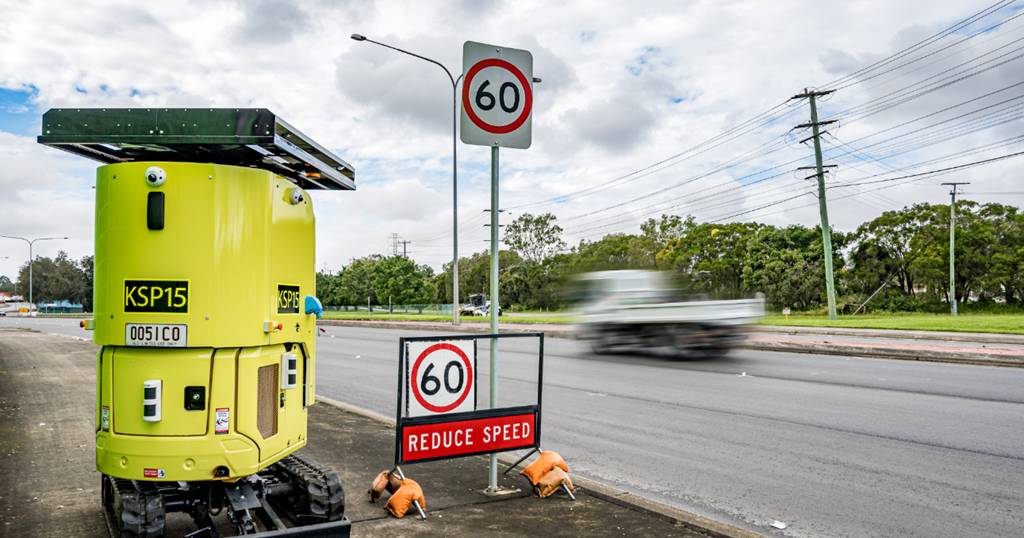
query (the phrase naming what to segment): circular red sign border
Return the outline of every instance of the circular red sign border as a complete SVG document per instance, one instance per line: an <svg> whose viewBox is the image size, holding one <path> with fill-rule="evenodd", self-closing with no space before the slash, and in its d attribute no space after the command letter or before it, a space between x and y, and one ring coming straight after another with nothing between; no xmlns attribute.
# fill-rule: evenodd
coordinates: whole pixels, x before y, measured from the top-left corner
<svg viewBox="0 0 1024 538"><path fill-rule="evenodd" d="M463 84L463 108L473 124L487 132L494 134L507 134L514 131L523 125L528 118L532 110L532 89L529 82L523 74L516 66L505 60L497 58L489 58L480 61L473 65L466 74ZM524 89L524 108L522 113L514 120L508 124L495 126L484 121L475 113L469 97L469 93L473 78L482 70L489 67L499 67L511 72L519 81Z"/></svg>
<svg viewBox="0 0 1024 538"><path fill-rule="evenodd" d="M467 398L473 386L475 373L468 357L461 349L449 343L441 342L426 348L416 359L413 364L410 382L412 392L417 401L425 408L430 411L437 413L444 413L456 408ZM420 392L418 385L415 381L417 378L419 368L425 358L432 353L442 349L451 351L460 357L465 365L468 373L466 385L461 395L451 404L444 406L437 406L427 402Z"/></svg>

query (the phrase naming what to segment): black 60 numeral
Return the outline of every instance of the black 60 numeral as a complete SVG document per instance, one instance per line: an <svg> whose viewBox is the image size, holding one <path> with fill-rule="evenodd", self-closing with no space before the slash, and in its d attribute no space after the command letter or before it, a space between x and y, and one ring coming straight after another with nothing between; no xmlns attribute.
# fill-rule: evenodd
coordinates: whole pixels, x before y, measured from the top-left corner
<svg viewBox="0 0 1024 538"><path fill-rule="evenodd" d="M520 104L520 93L518 87L511 82L506 82L501 85L499 89L499 100L496 100L494 94L484 91L490 84L489 79L480 85L475 96L475 101L478 108L487 111L493 109L496 103L500 105L501 109L507 113L511 113L518 109ZM510 107L506 105L507 90L511 90L512 94L512 103Z"/></svg>
<svg viewBox="0 0 1024 538"><path fill-rule="evenodd" d="M446 391L454 394L461 391L465 382L465 372L462 363L456 359L447 363L444 369L443 381ZM436 376L431 374L435 364L430 363L426 368L423 376L420 382L420 390L425 394L429 396L437 394L441 387L441 380ZM451 382L451 371L454 367L457 373L457 382L454 386Z"/></svg>

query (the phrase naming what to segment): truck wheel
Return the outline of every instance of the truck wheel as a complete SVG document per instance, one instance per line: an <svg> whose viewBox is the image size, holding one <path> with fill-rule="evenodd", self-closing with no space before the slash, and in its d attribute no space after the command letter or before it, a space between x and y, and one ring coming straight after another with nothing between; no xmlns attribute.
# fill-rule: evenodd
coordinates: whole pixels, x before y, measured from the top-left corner
<svg viewBox="0 0 1024 538"><path fill-rule="evenodd" d="M591 350L596 355L606 355L611 353L613 345L612 343L612 339L601 333L598 333L593 335L589 338Z"/></svg>

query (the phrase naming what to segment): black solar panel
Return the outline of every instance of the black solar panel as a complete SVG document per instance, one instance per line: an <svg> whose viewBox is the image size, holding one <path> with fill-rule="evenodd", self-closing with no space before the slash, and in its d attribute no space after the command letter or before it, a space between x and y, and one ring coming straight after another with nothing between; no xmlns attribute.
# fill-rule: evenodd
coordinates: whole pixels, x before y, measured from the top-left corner
<svg viewBox="0 0 1024 538"><path fill-rule="evenodd" d="M38 137L38 142L106 163L133 161L164 161L205 162L262 168L285 176L306 189L355 190L355 172L350 165L266 109L134 109L51 109L43 115L42 135Z"/></svg>

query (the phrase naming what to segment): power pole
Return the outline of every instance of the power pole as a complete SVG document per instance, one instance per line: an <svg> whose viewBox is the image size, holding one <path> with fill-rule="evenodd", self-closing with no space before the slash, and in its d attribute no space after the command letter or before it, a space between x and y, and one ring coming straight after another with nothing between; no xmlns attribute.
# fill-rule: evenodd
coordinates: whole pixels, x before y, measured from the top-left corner
<svg viewBox="0 0 1024 538"><path fill-rule="evenodd" d="M956 206L956 196L958 186L970 184L969 182L945 182L941 184L951 186L950 224L949 247L949 286L948 291L951 310L951 315L958 316L955 282L955 228Z"/></svg>
<svg viewBox="0 0 1024 538"><path fill-rule="evenodd" d="M391 236L392 256L397 258L398 254L399 235L396 233L392 233Z"/></svg>
<svg viewBox="0 0 1024 538"><path fill-rule="evenodd" d="M819 208L822 233L827 298L829 319L833 320L837 319L835 290L833 272L833 256L824 181L824 169L820 141L820 126L835 123L836 119L819 122L816 107L816 97L832 94L835 90L811 91L805 88L803 93L793 96L793 99L808 98L810 104L811 122L797 125L794 129L812 127L812 136L800 142L813 139L815 152Z"/></svg>
<svg viewBox="0 0 1024 538"><path fill-rule="evenodd" d="M413 241L407 240L402 240L397 242L402 245L402 256L406 258L408 258L407 251L407 245L411 243Z"/></svg>

